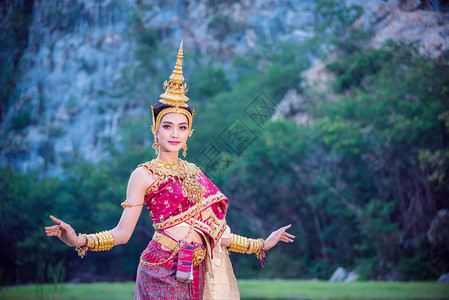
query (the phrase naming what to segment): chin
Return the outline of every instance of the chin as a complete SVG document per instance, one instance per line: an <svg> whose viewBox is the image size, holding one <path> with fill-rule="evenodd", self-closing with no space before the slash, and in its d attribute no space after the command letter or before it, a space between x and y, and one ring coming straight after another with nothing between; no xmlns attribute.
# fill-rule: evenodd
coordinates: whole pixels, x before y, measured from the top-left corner
<svg viewBox="0 0 449 300"><path fill-rule="evenodd" d="M170 145L166 147L164 147L164 151L167 152L179 152L182 148L183 145Z"/></svg>

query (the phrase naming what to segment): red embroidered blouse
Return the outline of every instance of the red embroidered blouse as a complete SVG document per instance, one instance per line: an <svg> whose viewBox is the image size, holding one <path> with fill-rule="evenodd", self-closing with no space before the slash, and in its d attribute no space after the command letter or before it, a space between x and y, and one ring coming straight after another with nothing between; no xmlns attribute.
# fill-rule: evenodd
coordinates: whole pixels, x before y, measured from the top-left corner
<svg viewBox="0 0 449 300"><path fill-rule="evenodd" d="M156 179L152 185L147 189L145 197L145 204L150 212L150 216L153 222L153 225L156 230L163 230L184 222L191 225L193 221L195 228L200 230L210 237L210 241L212 249L221 237L226 228L226 223L225 218L229 200L220 191L200 170L196 165L187 162L180 159L175 163L169 163L154 159L154 160L145 163L138 166L143 167L153 173Z"/></svg>

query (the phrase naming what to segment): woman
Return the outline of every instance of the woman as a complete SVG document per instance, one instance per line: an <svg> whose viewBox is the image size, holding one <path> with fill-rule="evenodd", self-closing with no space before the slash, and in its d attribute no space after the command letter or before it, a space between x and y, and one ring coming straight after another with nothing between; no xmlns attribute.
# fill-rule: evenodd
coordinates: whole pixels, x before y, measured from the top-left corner
<svg viewBox="0 0 449 300"><path fill-rule="evenodd" d="M82 258L87 250L98 251L108 250L114 246L127 243L133 232L144 205L148 208L156 231L152 239L142 254L137 273L135 299L235 299L240 297L227 252L254 253L263 261L264 253L280 241L292 243L294 236L286 232L290 225L281 228L275 231L265 240L248 239L231 233L225 219L228 204L228 200L208 178L194 165L178 158L178 152L182 149L185 157L187 139L191 136L193 111L186 103L189 99L185 95L187 89L182 72L183 51L181 42L176 65L169 81L164 83L165 92L161 95L161 99L152 107L153 121L152 129L157 158L138 166L132 173L128 183L126 199L122 204L124 211L118 224L114 229L94 234L76 234L70 225L52 216L49 217L58 225L45 227L47 236L56 236L69 246L75 246L79 254Z"/></svg>

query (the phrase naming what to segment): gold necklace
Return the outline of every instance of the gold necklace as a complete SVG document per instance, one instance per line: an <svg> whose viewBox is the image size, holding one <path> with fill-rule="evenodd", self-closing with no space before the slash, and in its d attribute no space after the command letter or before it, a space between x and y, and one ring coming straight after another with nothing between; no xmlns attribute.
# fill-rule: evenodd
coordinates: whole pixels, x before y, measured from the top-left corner
<svg viewBox="0 0 449 300"><path fill-rule="evenodd" d="M199 203L203 199L205 192L205 188L200 182L200 176L201 172L199 168L195 165L178 158L178 161L173 163L163 161L158 159L154 159L150 161L145 164L147 168L153 172L153 174L179 178L182 182L182 188L183 194L187 196L189 200L195 203Z"/></svg>
<svg viewBox="0 0 449 300"><path fill-rule="evenodd" d="M177 162L172 163L163 161L158 159L153 159L145 164L154 174L159 175L163 175L175 177L179 177L183 173L184 165L186 162L180 159L179 158Z"/></svg>

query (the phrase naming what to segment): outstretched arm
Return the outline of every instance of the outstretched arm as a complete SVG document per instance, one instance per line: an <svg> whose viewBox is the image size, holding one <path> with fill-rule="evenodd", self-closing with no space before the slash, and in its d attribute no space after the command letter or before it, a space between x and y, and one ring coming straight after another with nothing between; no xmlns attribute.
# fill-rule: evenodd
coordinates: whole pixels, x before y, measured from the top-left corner
<svg viewBox="0 0 449 300"><path fill-rule="evenodd" d="M141 212L146 190L154 181L154 177L142 168L138 168L133 171L128 182L127 193L127 202L135 206L129 208L125 208L118 224L115 228L110 231L114 239L114 245L124 244L128 242L133 232ZM85 245L86 241L85 237L77 236L75 230L70 225L59 219L53 216L50 216L51 220L58 224L44 228L47 236L56 236L69 246L81 246Z"/></svg>
<svg viewBox="0 0 449 300"><path fill-rule="evenodd" d="M289 243L294 241L295 236L285 231L291 227L291 224L280 228L275 231L272 232L269 237L265 240L264 241L264 249L265 251L270 249L273 247L280 241L284 242ZM222 238L221 240L221 244L227 247L231 246L232 241L232 237L228 238Z"/></svg>

